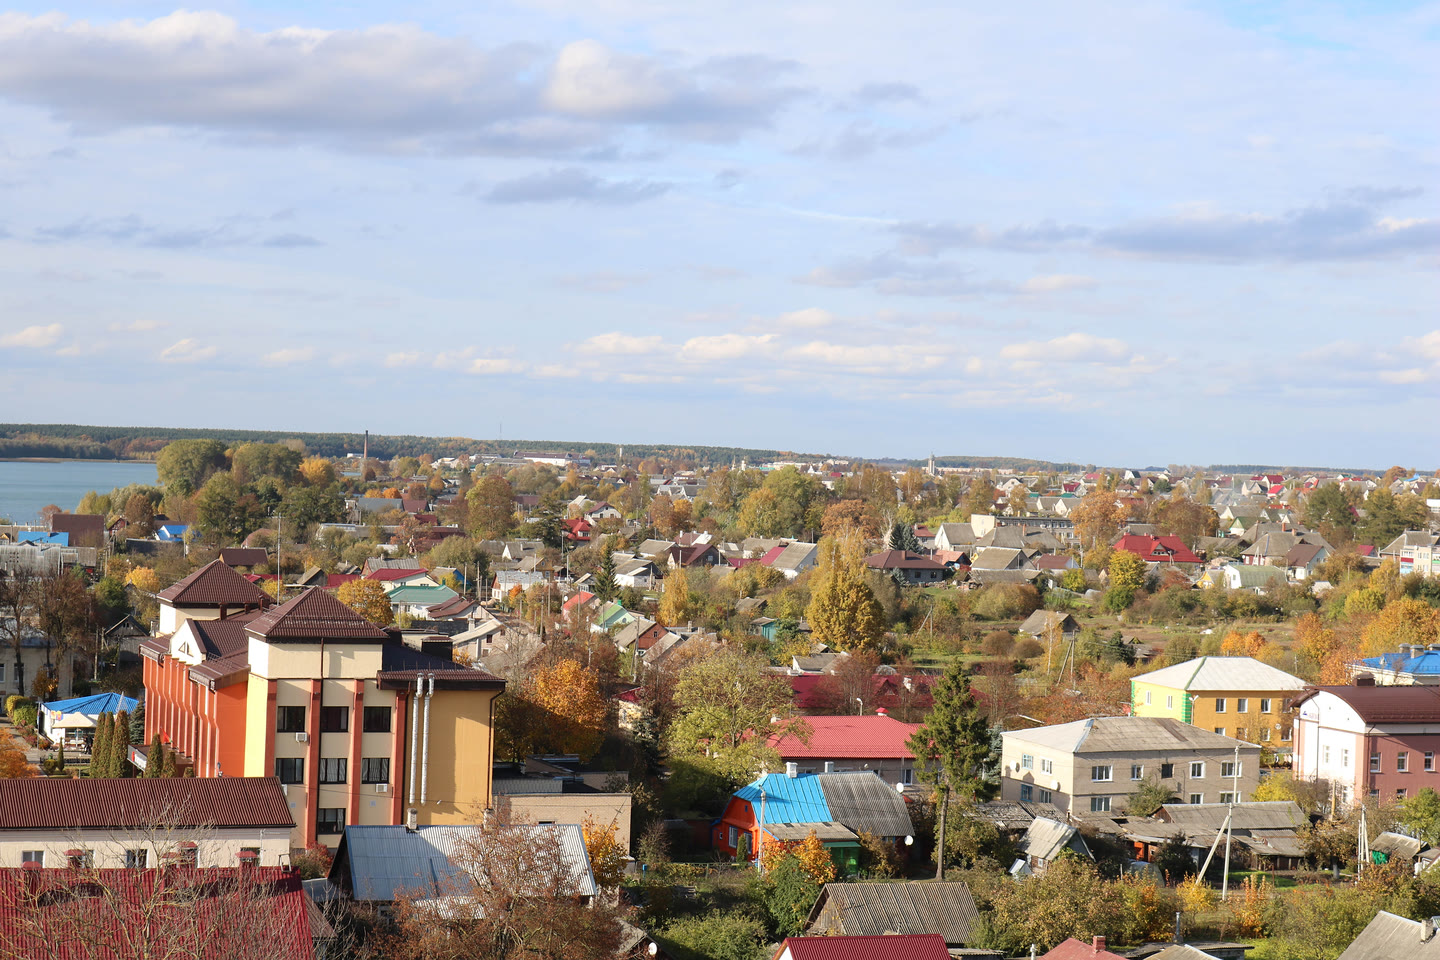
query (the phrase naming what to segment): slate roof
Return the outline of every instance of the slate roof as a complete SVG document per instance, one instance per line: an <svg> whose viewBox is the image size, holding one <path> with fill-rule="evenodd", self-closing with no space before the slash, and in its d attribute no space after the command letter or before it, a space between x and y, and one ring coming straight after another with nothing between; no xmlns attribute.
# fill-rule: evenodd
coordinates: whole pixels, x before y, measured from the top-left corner
<svg viewBox="0 0 1440 960"><path fill-rule="evenodd" d="M1052 861L1078 838L1080 847L1088 849L1075 826L1044 817L1036 817L1026 829L1025 833L1016 844L1017 851L1027 857L1043 861Z"/></svg>
<svg viewBox="0 0 1440 960"><path fill-rule="evenodd" d="M272 777L197 778L0 779L0 830L142 828L161 823L173 827L294 826L294 822L278 780Z"/></svg>
<svg viewBox="0 0 1440 960"><path fill-rule="evenodd" d="M1187 691L1269 691L1304 690L1306 681L1250 657L1232 657L1206 656L1133 677L1134 681L1150 683Z"/></svg>
<svg viewBox="0 0 1440 960"><path fill-rule="evenodd" d="M831 814L828 819L837 821L857 830L865 830L879 837L902 837L913 834L914 830L904 799L893 787L871 771L816 774Z"/></svg>
<svg viewBox="0 0 1440 960"><path fill-rule="evenodd" d="M868 567L881 570L908 569L940 571L944 569L943 565L931 559L908 551L898 550L888 550L865 557L865 562Z"/></svg>
<svg viewBox="0 0 1440 960"><path fill-rule="evenodd" d="M323 588L308 588L296 597L267 611L249 624L248 631L251 635L272 642L295 640L354 640L380 642L388 637L384 630L366 620Z"/></svg>
<svg viewBox="0 0 1440 960"><path fill-rule="evenodd" d="M1409 960L1440 960L1440 935L1436 935L1427 940L1421 938L1422 923L1381 910L1337 960L1395 960L1400 957Z"/></svg>
<svg viewBox="0 0 1440 960"><path fill-rule="evenodd" d="M1097 717L1060 724L1006 732L1002 735L1005 739L1040 745L1076 754L1123 753L1185 749L1202 749L1224 752L1233 750L1238 744L1245 753L1259 750L1258 746L1220 735L1171 718L1133 717Z"/></svg>
<svg viewBox="0 0 1440 960"><path fill-rule="evenodd" d="M218 558L204 566L157 594L158 598L176 607L193 607L246 606L257 607L269 604L270 598L257 587Z"/></svg>
<svg viewBox="0 0 1440 960"><path fill-rule="evenodd" d="M1292 801L1247 801L1233 805L1234 815L1231 826L1235 830L1293 830L1309 826L1309 819L1298 805ZM1162 820L1184 827L1187 831L1200 830L1219 830L1231 808L1230 804L1187 804L1173 803L1162 806L1156 815Z"/></svg>
<svg viewBox="0 0 1440 960"><path fill-rule="evenodd" d="M826 883L806 922L806 931L813 930L823 913L828 915L824 933L839 935L868 935L933 933L940 935L948 946L960 946L970 941L978 913L972 894L964 882L909 882L884 883Z"/></svg>
<svg viewBox="0 0 1440 960"><path fill-rule="evenodd" d="M771 739L772 745L784 760L844 758L867 759L914 759L905 741L919 729L919 724L908 724L890 717L872 714L857 716L816 716L806 718L813 731L808 746L794 735Z"/></svg>
<svg viewBox="0 0 1440 960"><path fill-rule="evenodd" d="M788 955L793 960L950 960L945 941L939 934L906 935L811 937L788 937L781 944L772 960Z"/></svg>
<svg viewBox="0 0 1440 960"><path fill-rule="evenodd" d="M480 828L473 825L424 825L411 832L403 826L381 825L347 825L331 869L330 879L352 890L357 901L393 902L399 893L412 892L427 898L463 892L468 883L462 870L451 863L451 857L463 853L481 838ZM579 826L574 824L519 826L511 829L552 832L558 835L563 860L569 865L577 896L596 896L597 890Z"/></svg>

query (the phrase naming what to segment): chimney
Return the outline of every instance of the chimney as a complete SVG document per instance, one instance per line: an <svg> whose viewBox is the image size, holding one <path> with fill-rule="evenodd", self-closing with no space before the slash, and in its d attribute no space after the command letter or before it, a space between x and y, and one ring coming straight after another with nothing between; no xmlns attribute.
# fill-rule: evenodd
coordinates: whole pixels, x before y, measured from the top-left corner
<svg viewBox="0 0 1440 960"><path fill-rule="evenodd" d="M1106 951L1106 938L1103 936L1095 936L1092 941L1092 951L1095 955Z"/></svg>
<svg viewBox="0 0 1440 960"><path fill-rule="evenodd" d="M835 771L834 761L824 761L824 772L828 774L836 772Z"/></svg>
<svg viewBox="0 0 1440 960"><path fill-rule="evenodd" d="M1422 921L1420 931L1422 943L1427 943L1434 937L1437 927L1437 923L1440 923L1440 917L1429 917Z"/></svg>
<svg viewBox="0 0 1440 960"><path fill-rule="evenodd" d="M407 832L413 833L417 832L418 826L418 812L416 808L412 807L407 810L406 824L405 824Z"/></svg>
<svg viewBox="0 0 1440 960"><path fill-rule="evenodd" d="M798 763L794 762L786 762L786 777L793 779L797 778L799 774L798 767Z"/></svg>

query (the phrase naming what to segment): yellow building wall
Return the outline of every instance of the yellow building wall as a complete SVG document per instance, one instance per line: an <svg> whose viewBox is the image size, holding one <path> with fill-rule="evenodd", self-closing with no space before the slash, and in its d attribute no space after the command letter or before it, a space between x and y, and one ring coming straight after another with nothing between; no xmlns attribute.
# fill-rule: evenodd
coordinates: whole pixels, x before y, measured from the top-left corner
<svg viewBox="0 0 1440 960"><path fill-rule="evenodd" d="M437 690L431 700L426 802L416 804L419 822L423 824L455 824L481 821L485 810L491 803L491 781L493 762L493 734L491 723L493 701L498 694L494 691L453 691ZM419 748L423 751L424 733L424 709L422 704Z"/></svg>
<svg viewBox="0 0 1440 960"><path fill-rule="evenodd" d="M1168 718L1188 721L1184 708L1186 701L1186 693L1182 690L1139 680L1132 680L1132 699L1134 716Z"/></svg>
<svg viewBox="0 0 1440 960"><path fill-rule="evenodd" d="M245 741L244 775L249 777L274 776L274 769L266 769L266 750L268 735L268 718L267 707L269 682L264 678L253 673L248 676L245 711L246 734Z"/></svg>
<svg viewBox="0 0 1440 960"><path fill-rule="evenodd" d="M1224 735L1261 745L1278 745L1291 742L1281 738L1283 722L1282 714L1286 699L1297 695L1296 691L1256 691L1250 690L1206 691L1200 694L1188 694L1181 689L1135 680L1132 684L1132 709L1136 716L1178 719L1209 731L1221 730ZM1217 710L1217 698L1225 701L1224 713ZM1270 700L1268 712L1261 712L1262 700ZM1243 712L1239 709L1242 699L1246 704Z"/></svg>

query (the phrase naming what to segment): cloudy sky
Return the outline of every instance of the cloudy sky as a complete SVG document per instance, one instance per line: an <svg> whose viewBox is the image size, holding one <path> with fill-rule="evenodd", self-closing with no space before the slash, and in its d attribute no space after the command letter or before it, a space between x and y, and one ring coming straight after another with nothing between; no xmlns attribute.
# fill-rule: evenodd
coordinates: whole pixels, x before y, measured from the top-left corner
<svg viewBox="0 0 1440 960"><path fill-rule="evenodd" d="M0 420L344 430L525 438L740 445L859 455L994 454L1108 463L1229 462L1435 466L1440 392L1440 151L1437 146L1440 4L1299 2L965 4L660 0L418 0L412 4L227 2L201 9L99 1L12 8L0 25Z"/></svg>

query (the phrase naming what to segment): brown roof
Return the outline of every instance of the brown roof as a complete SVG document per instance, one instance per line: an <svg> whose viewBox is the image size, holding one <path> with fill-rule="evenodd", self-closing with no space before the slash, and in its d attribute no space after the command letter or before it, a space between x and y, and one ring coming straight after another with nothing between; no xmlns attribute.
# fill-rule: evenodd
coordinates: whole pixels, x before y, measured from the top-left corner
<svg viewBox="0 0 1440 960"><path fill-rule="evenodd" d="M1388 686L1321 686L1309 689L1295 700L1297 706L1321 692L1331 693L1347 703L1363 721L1369 724L1432 722L1440 721L1440 688L1417 685L1392 685Z"/></svg>
<svg viewBox="0 0 1440 960"><path fill-rule="evenodd" d="M258 607L269 603L269 596L218 558L157 594L158 598L174 606L199 607L224 606L243 607L247 606Z"/></svg>
<svg viewBox="0 0 1440 960"><path fill-rule="evenodd" d="M271 609L248 625L249 634L269 641L292 640L355 640L383 642L389 636L384 630L368 621L322 588L309 588L291 600Z"/></svg>
<svg viewBox="0 0 1440 960"><path fill-rule="evenodd" d="M0 779L0 830L111 828L175 827L294 826L294 822L278 780L272 777L195 778Z"/></svg>
<svg viewBox="0 0 1440 960"><path fill-rule="evenodd" d="M266 550L261 548L225 548L220 551L220 560L231 567L242 566L253 566L268 563L268 554Z"/></svg>
<svg viewBox="0 0 1440 960"><path fill-rule="evenodd" d="M898 550L889 550L865 557L865 562L870 568L883 570L902 569L943 570L943 565L935 561L908 551Z"/></svg>
<svg viewBox="0 0 1440 960"><path fill-rule="evenodd" d="M490 689L503 690L506 681L487 672L423 653L402 644L390 644L383 649L382 670L376 674L377 684L383 689L396 689L413 688L418 677L435 674L435 689Z"/></svg>
<svg viewBox="0 0 1440 960"><path fill-rule="evenodd" d="M50 517L50 532L55 533L63 532L70 534L73 547L75 538L89 535L96 537L104 535L106 517L102 515L86 514L56 513Z"/></svg>

